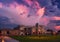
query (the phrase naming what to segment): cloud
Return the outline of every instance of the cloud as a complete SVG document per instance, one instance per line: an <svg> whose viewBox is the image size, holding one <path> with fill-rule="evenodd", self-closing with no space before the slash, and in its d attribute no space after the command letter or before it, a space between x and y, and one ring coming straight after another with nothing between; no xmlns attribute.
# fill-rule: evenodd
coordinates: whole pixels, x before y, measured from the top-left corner
<svg viewBox="0 0 60 42"><path fill-rule="evenodd" d="M21 24L21 25L35 25L38 22L40 25L44 25L47 26L47 24L51 24L52 26L49 27L53 28L53 25L51 23L53 22L50 22L51 20L60 20L60 11L58 7L57 4L55 4L53 5L51 0L43 0L41 1L41 0L0 0L0 14L1 16L5 16L8 17L10 20L13 21L13 23L16 23L16 24ZM55 3L55 1L52 2ZM58 17L59 16L59 17ZM53 24L54 24L54 23ZM55 25L54 26L55 26Z"/></svg>
<svg viewBox="0 0 60 42"><path fill-rule="evenodd" d="M60 17L56 16L54 16L53 15L52 20L60 20Z"/></svg>
<svg viewBox="0 0 60 42"><path fill-rule="evenodd" d="M56 30L60 30L60 26L55 26Z"/></svg>
<svg viewBox="0 0 60 42"><path fill-rule="evenodd" d="M4 7L3 6L2 2L1 4L0 2L0 8Z"/></svg>
<svg viewBox="0 0 60 42"><path fill-rule="evenodd" d="M43 16L45 17L40 18L40 25L43 25L48 26L46 25L50 22L50 18L47 16Z"/></svg>
<svg viewBox="0 0 60 42"><path fill-rule="evenodd" d="M14 23L22 25L31 25L31 26L36 24L44 14L44 12L45 8L43 7L42 9L40 6L36 7L36 5L31 8L30 7L32 6L28 7L25 5L16 3L16 2L9 4L9 7L4 5L0 10L0 14L3 16L5 16L9 18L13 21L14 21ZM36 3L35 1L34 5Z"/></svg>

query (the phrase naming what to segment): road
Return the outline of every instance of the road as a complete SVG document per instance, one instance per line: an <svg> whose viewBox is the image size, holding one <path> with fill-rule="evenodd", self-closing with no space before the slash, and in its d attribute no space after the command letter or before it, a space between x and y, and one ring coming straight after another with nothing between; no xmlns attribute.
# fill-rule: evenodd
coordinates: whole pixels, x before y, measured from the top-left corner
<svg viewBox="0 0 60 42"><path fill-rule="evenodd" d="M5 37L4 41L7 42L20 42L16 40L9 37Z"/></svg>
<svg viewBox="0 0 60 42"><path fill-rule="evenodd" d="M5 37L2 37L2 42L20 42L7 36L3 36Z"/></svg>

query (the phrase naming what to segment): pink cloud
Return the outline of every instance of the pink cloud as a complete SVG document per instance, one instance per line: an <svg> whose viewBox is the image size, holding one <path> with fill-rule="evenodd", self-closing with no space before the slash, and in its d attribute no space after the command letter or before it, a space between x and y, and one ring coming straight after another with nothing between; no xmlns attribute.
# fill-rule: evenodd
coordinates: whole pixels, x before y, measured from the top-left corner
<svg viewBox="0 0 60 42"><path fill-rule="evenodd" d="M25 0L25 2L26 2L30 5L32 6L28 7L26 5L15 3L17 2L10 3L8 8L13 11L17 12L17 14L11 14L15 16L16 15L20 15L15 17L11 16L12 19L13 17L18 24L30 25L34 25L38 22L44 25L48 25L47 24L49 21L48 17L41 17L43 16L45 11L45 7L41 8L40 4L36 1L32 2L31 0ZM30 17L26 17L31 14L32 14ZM5 7L7 7L6 5ZM32 10L34 11L31 11ZM33 14L34 14L34 15L33 16ZM18 18L17 19L17 17L18 17Z"/></svg>
<svg viewBox="0 0 60 42"><path fill-rule="evenodd" d="M53 15L52 20L60 20L60 17L56 16L54 16Z"/></svg>
<svg viewBox="0 0 60 42"><path fill-rule="evenodd" d="M57 30L60 30L60 26L55 26L56 31Z"/></svg>
<svg viewBox="0 0 60 42"><path fill-rule="evenodd" d="M40 16L43 16L45 11L45 8L41 8L39 9L38 9L36 14Z"/></svg>
<svg viewBox="0 0 60 42"><path fill-rule="evenodd" d="M40 19L40 24L47 26L48 22L49 24L50 18L46 16L45 16L41 18Z"/></svg>
<svg viewBox="0 0 60 42"><path fill-rule="evenodd" d="M1 4L0 2L0 8L4 7L3 6L2 2Z"/></svg>
<svg viewBox="0 0 60 42"><path fill-rule="evenodd" d="M27 3L30 7L32 5L32 1L30 0L25 0L23 1L27 2Z"/></svg>

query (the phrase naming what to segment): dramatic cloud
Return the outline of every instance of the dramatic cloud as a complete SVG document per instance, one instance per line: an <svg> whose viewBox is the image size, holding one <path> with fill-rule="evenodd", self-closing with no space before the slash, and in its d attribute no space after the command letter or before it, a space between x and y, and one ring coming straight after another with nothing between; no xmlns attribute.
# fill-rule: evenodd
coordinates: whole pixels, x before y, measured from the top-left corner
<svg viewBox="0 0 60 42"><path fill-rule="evenodd" d="M56 24L55 26L56 23L51 24L53 23L49 21L54 20L60 20L60 9L58 7L57 2L56 4L55 0L0 0L0 16L5 16L9 18L12 23L23 25L31 25L32 26L36 24L37 23L41 24L39 25L43 25L47 26L49 23L49 27L54 28L55 28ZM53 25L54 25L54 26L53 27Z"/></svg>
<svg viewBox="0 0 60 42"><path fill-rule="evenodd" d="M12 3L7 6L4 5L1 9L0 12L0 14L9 18L13 21L14 21L14 23L22 25L31 25L32 26L36 24L36 23L40 23L40 21L39 21L42 16L43 16L45 11L45 7L42 8L40 7L38 2L36 1L33 2L31 1L33 4L30 4L34 6L32 7L33 6L27 7L26 5L20 4L19 4L15 2ZM28 3L28 2L27 1L27 3ZM2 12L1 13L1 11L2 11ZM12 18L13 18L13 19L12 20Z"/></svg>

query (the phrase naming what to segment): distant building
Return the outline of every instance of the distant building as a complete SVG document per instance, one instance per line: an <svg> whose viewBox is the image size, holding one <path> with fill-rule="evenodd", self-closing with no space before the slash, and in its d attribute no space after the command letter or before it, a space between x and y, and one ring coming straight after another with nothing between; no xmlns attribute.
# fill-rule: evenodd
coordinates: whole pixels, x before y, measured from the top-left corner
<svg viewBox="0 0 60 42"><path fill-rule="evenodd" d="M23 36L28 35L37 35L46 34L47 31L45 30L45 26L36 24L36 26L29 27L27 26L23 26L23 25L16 29L17 28L13 29L6 29L0 30L0 34L3 35L11 35L9 36L14 35L18 35L16 36L25 35Z"/></svg>

